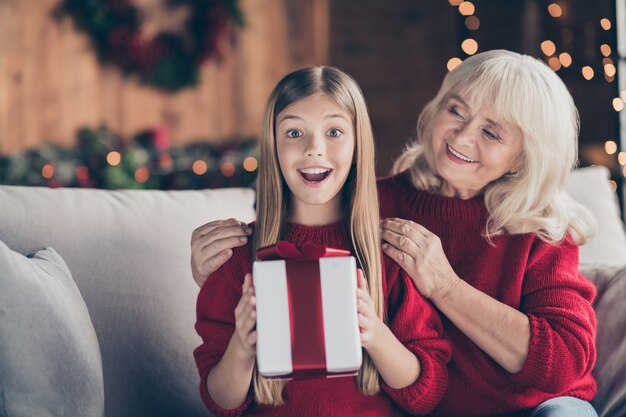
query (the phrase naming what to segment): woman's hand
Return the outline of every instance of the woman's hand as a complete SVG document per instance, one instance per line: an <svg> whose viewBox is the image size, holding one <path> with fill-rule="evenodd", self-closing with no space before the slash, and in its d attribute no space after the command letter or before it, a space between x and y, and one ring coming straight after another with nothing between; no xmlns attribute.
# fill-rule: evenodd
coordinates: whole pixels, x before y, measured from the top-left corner
<svg viewBox="0 0 626 417"><path fill-rule="evenodd" d="M241 353L245 356L253 357L256 353L256 349L257 333L255 329L256 321L256 300L254 288L252 284L252 277L249 272L245 277L242 289L242 296L235 310L236 329L233 337L237 343L236 344L239 348Z"/></svg>
<svg viewBox="0 0 626 417"><path fill-rule="evenodd" d="M204 283L209 275L221 267L232 255L232 249L236 247L244 245L252 231L246 224L234 219L212 221L199 227L192 232L191 243L191 268L194 281L200 286Z"/></svg>
<svg viewBox="0 0 626 417"><path fill-rule="evenodd" d="M357 269L357 276L358 287L357 292L357 303L358 321L360 332L361 343L364 348L369 351L375 348L375 343L382 341L382 332L384 332L386 326L377 315L373 301L368 290L368 285L361 269Z"/></svg>
<svg viewBox="0 0 626 417"><path fill-rule="evenodd" d="M451 289L455 286L459 279L453 270L443 250L439 237L432 233L424 227L411 221L397 218L388 218L381 223L384 252L398 263L410 276L419 292L424 296L430 299L443 299Z"/></svg>

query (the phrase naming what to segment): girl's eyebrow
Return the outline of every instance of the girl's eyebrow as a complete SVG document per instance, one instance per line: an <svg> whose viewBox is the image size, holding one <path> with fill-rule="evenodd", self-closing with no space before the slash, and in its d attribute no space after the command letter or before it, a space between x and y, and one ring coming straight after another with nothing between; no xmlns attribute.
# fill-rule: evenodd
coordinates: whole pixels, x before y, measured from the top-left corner
<svg viewBox="0 0 626 417"><path fill-rule="evenodd" d="M278 122L279 124L286 120L291 119L293 119L304 120L300 117L296 115L288 114L279 118ZM340 118L345 120L349 120L342 114L329 114L323 117L326 119L335 118Z"/></svg>

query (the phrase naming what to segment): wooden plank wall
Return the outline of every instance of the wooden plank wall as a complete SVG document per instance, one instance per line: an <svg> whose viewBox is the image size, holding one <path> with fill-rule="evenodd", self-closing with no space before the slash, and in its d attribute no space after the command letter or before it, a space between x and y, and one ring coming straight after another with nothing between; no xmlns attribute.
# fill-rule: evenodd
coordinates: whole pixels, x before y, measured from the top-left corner
<svg viewBox="0 0 626 417"><path fill-rule="evenodd" d="M163 93L122 76L116 68L104 67L99 64L86 36L76 31L71 19L55 20L51 13L60 0L0 0L0 154L35 148L46 142L67 145L74 144L76 130L81 127L93 128L103 124L127 137L139 131L165 125L170 129L173 143L180 144L198 140L217 141L257 136L260 130L264 102L275 84L285 73L302 66L326 64L328 55L328 0L239 0L247 24L235 33L222 62L208 62L201 69L201 85L172 95Z"/></svg>

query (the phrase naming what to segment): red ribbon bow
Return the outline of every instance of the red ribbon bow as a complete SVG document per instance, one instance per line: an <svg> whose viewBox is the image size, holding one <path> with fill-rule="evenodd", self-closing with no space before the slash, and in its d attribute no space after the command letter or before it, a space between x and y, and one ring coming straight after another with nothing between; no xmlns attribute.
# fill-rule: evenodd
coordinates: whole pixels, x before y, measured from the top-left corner
<svg viewBox="0 0 626 417"><path fill-rule="evenodd" d="M304 379L329 376L326 367L325 343L319 259L325 257L331 257L350 256L350 251L320 246L308 242L299 248L290 242L280 241L273 245L262 248L257 251L258 258L263 261L286 260L286 266L291 337L292 365L292 374L280 376L279 378L291 377L295 379ZM354 375L354 371L350 373L339 373L334 375Z"/></svg>

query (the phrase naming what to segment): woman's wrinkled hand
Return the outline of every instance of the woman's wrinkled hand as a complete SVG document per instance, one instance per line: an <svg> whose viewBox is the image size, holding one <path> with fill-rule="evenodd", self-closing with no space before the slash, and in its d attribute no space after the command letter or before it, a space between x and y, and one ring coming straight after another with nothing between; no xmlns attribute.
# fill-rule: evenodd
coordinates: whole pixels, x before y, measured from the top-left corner
<svg viewBox="0 0 626 417"><path fill-rule="evenodd" d="M252 231L246 224L235 219L229 219L227 220L218 220L207 223L199 227L192 232L191 241L191 258L190 262L194 281L200 286L206 281L207 277L218 269L232 256L232 249L245 244Z"/></svg>
<svg viewBox="0 0 626 417"><path fill-rule="evenodd" d="M431 299L444 298L460 278L454 272L444 252L439 237L434 234L424 227L414 222L398 218L388 218L381 222L381 232L384 252L399 264L410 276L419 292L425 297Z"/></svg>

